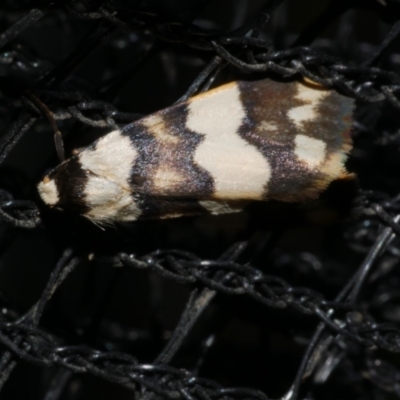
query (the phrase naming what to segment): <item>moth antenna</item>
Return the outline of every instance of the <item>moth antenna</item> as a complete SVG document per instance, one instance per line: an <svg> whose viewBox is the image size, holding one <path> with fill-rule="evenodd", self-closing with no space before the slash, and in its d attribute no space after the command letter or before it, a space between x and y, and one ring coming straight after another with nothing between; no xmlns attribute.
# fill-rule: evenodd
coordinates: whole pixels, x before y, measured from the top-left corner
<svg viewBox="0 0 400 400"><path fill-rule="evenodd" d="M54 132L54 139L57 155L60 161L61 162L65 161L65 154L64 145L61 132L60 131L55 120L54 115L50 110L34 93L29 90L26 90L25 94L39 109L43 114L49 121L51 125Z"/></svg>
<svg viewBox="0 0 400 400"><path fill-rule="evenodd" d="M61 132L58 129L54 134L55 147L56 149L57 155L60 161L61 162L65 161L65 152L63 140Z"/></svg>

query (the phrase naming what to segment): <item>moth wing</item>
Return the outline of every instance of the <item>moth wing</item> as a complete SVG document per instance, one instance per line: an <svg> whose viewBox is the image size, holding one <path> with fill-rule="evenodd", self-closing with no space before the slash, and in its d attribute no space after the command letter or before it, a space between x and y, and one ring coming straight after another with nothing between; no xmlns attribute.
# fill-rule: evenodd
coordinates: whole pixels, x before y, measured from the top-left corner
<svg viewBox="0 0 400 400"><path fill-rule="evenodd" d="M315 198L332 181L345 173L344 165L350 146L350 132L353 101L334 92L297 83L281 83L268 80L252 82L233 82L151 115L106 135L53 170L39 185L39 192L44 201L50 205L75 211L98 223L110 223L146 218L164 218L181 215L196 215L207 211L217 214L240 210L247 201L274 199L291 202Z"/></svg>
<svg viewBox="0 0 400 400"><path fill-rule="evenodd" d="M344 163L350 148L350 132L353 101L332 91L305 85L297 82L285 83L264 80L253 82L235 82L194 97L187 102L175 105L143 119L135 126L133 142L143 146L136 163L139 167L132 181L137 190L149 196L176 198L194 198L199 200L232 201L276 199L287 201L300 201L316 197L332 180L337 178L345 172Z"/></svg>

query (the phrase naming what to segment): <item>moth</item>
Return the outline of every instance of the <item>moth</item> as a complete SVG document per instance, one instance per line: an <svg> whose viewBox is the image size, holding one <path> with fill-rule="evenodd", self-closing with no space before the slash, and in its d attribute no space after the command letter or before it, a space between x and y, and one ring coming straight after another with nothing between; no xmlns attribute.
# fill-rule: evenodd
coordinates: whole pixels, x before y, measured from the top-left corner
<svg viewBox="0 0 400 400"><path fill-rule="evenodd" d="M316 85L298 82L280 82L267 79L256 81L238 81L221 86L155 113L105 135L52 170L38 185L39 194L47 205L78 213L98 224L108 224L154 218L168 218L206 213L219 214L239 211L249 202L273 199L285 202L301 202L316 198L334 180L346 174L344 163L351 148L350 133L354 103L351 99Z"/></svg>

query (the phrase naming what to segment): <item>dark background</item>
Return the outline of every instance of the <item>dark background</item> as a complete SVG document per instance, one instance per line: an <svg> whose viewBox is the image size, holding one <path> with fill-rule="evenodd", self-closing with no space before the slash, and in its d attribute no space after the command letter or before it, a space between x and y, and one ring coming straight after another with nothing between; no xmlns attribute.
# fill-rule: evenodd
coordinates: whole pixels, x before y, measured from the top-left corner
<svg viewBox="0 0 400 400"><path fill-rule="evenodd" d="M299 370L304 379L293 397L305 399L377 399L398 397L400 337L396 328L400 318L398 296L400 243L394 234L400 231L396 219L400 189L399 102L395 102L400 82L399 28L400 4L395 1L303 1L207 0L145 1L8 1L0 3L0 284L1 399L100 399L167 396L199 398L254 398L259 392L224 391L220 388L247 387L264 393L269 398L279 398L289 391ZM289 55L272 58L277 64L293 69L292 60L301 60L311 74L326 79L330 76L332 88L357 99L353 131L354 147L347 167L357 175L357 181L334 185L316 202L304 205L267 204L237 215L142 222L102 229L76 217L48 210L39 200L35 186L46 170L58 164L50 121L37 109L27 93L33 93L53 112L64 139L67 155L110 130L112 122L119 126L172 104L184 95L216 53L210 41L220 43L232 55L250 65L240 69L227 59L206 77L213 86L237 79L282 78L282 71L251 71L251 55L260 63L266 62L260 55L287 50ZM271 308L249 295L234 295L221 288L191 329L178 327L185 339L168 365L222 385L207 392L193 391L190 382L183 379L181 390L148 395L155 390L113 378L130 368L132 361L101 364L103 373L87 366L97 364L94 350L106 355L117 351L137 358L139 364L153 364L171 336L190 297L211 284L203 280L183 284L162 274L145 255L161 249L177 249L198 255L190 266L197 276L204 276L204 260L216 260L237 241L249 243L234 266L252 266L266 276L284 280L272 285ZM29 310L39 299L46 300L46 283L62 254L78 264L47 303L42 318L32 319ZM306 373L300 366L311 338L322 318L319 310L344 331L326 328L314 356L316 367ZM335 298L352 277L362 283L355 297ZM129 267L120 254L128 254L148 265L147 269ZM229 271L218 263L208 276L219 282ZM260 46L246 40L250 33L264 43ZM364 282L357 276L369 268L365 260L372 261ZM305 70L296 70L289 79L300 79ZM248 281L237 279L232 286L245 287ZM31 24L24 18L44 13ZM188 256L169 252L175 261ZM68 347L73 358L57 352ZM25 132L20 128L31 119L35 119ZM168 257L163 255L161 264L168 270ZM242 42L231 43L226 38L243 38ZM71 365L80 365L82 373L75 373ZM335 57L336 62L327 61L326 55ZM378 324L394 324L390 330ZM153 375L156 387L164 387Z"/></svg>

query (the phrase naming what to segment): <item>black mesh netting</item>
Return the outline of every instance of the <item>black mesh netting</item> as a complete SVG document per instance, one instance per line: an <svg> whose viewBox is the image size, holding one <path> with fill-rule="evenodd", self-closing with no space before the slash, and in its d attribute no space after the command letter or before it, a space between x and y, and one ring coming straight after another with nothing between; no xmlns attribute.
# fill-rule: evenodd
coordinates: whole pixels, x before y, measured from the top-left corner
<svg viewBox="0 0 400 400"><path fill-rule="evenodd" d="M0 252L0 344L0 399L154 399L163 398L192 400L341 399L386 399L400 397L400 120L400 0L218 0L1 0L0 5ZM334 183L318 201L302 205L264 204L241 214L143 222L103 229L73 216L47 209L38 199L36 185L46 170L59 163L54 138L62 134L66 155L112 129L217 85L237 79L259 79L267 76L276 79L311 79L358 100L353 129L354 148L347 166L358 179Z"/></svg>

